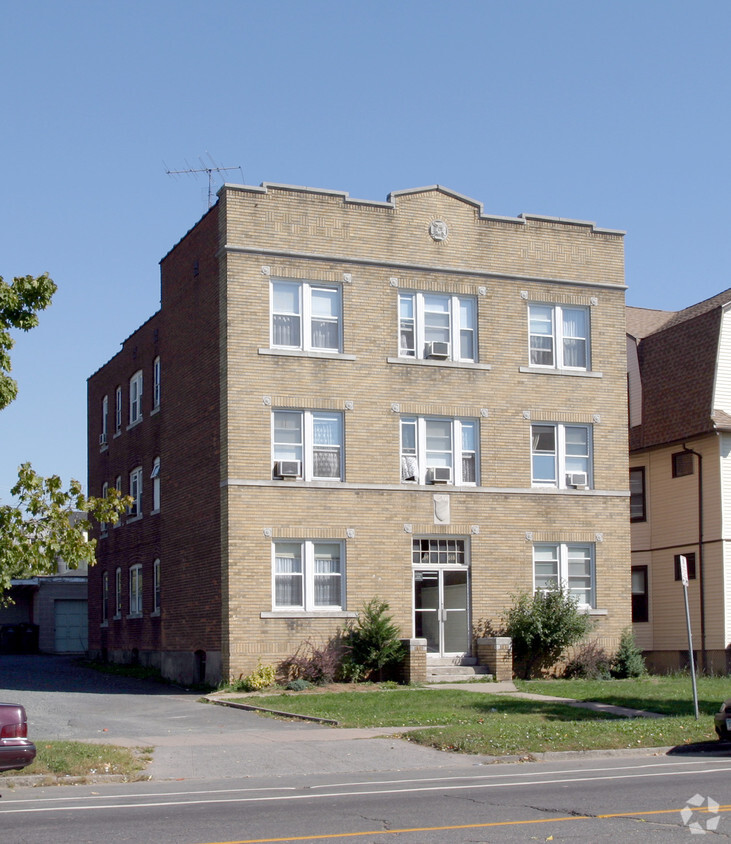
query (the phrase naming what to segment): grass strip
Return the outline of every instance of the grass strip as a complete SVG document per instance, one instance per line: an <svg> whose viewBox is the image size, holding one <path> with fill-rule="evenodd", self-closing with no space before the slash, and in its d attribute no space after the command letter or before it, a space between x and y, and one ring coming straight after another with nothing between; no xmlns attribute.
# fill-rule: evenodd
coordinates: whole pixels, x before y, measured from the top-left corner
<svg viewBox="0 0 731 844"><path fill-rule="evenodd" d="M153 748L128 748L104 744L89 744L73 741L36 741L37 756L33 763L21 771L10 771L2 773L0 777L27 775L47 775L77 777L100 775L119 775L131 780L136 779L145 768L152 757Z"/></svg>

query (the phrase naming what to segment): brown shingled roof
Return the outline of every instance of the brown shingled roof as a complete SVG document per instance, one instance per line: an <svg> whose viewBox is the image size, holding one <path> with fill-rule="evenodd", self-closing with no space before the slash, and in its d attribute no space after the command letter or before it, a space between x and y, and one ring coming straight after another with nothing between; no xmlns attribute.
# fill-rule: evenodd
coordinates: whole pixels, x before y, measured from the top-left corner
<svg viewBox="0 0 731 844"><path fill-rule="evenodd" d="M675 313L632 308L627 309L628 333L639 339L638 356L642 380L642 425L630 429L630 450L679 441L687 437L715 430L716 426L725 427L731 420L726 414L714 414L713 401L714 383L723 304L731 303L731 289Z"/></svg>

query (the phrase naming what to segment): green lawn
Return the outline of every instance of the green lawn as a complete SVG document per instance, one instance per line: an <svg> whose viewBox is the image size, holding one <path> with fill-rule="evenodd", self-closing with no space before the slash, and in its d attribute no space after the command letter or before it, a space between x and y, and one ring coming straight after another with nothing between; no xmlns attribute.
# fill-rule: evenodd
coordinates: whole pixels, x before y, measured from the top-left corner
<svg viewBox="0 0 731 844"><path fill-rule="evenodd" d="M521 688L541 693L590 699L671 713L672 717L659 719L619 718L546 700L528 700L485 692L408 688L360 692L276 694L245 700L260 706L297 714L312 715L335 720L344 727L421 727L403 734L407 740L446 750L492 755L518 755L549 751L630 748L685 745L715 739L711 715L719 706L730 680L708 680L698 684L704 695L704 714L698 722L692 716L692 705L683 700L685 678L653 678L646 681L609 681L581 686L569 686L567 680L521 683Z"/></svg>
<svg viewBox="0 0 731 844"><path fill-rule="evenodd" d="M693 705L692 680L688 674L649 676L623 680L599 681L573 679L569 680L546 680L516 681L516 686L519 690L542 694L615 704L671 715L693 715ZM703 677L697 677L698 704L700 714L714 715L719 709L721 702L731 696L731 677Z"/></svg>

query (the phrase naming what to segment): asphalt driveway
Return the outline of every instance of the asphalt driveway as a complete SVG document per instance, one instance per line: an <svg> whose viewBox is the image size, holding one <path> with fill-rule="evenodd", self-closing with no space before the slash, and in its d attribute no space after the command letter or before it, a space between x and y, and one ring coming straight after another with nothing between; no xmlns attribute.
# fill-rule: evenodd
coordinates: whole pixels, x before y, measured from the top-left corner
<svg viewBox="0 0 731 844"><path fill-rule="evenodd" d="M384 730L345 730L308 723L273 720L253 713L201 702L201 695L164 684L98 673L65 656L2 654L0 658L0 700L21 703L28 710L29 736L37 743L44 739L63 739L133 746L152 746L156 750L148 772L154 779L179 779L277 775L295 772L306 774L371 771L406 770L448 765L474 767L482 758L447 754L388 737L382 738Z"/></svg>

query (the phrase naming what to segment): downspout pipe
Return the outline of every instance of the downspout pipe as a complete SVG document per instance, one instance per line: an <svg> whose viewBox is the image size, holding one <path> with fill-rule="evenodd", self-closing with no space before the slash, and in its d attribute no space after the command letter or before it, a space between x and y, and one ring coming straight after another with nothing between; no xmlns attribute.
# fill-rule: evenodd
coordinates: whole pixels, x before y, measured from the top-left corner
<svg viewBox="0 0 731 844"><path fill-rule="evenodd" d="M708 673L707 651L706 646L705 600L704 562L703 545L703 489L702 456L699 452L687 447L684 442L682 451L695 455L698 459L698 567L700 603L701 654L704 673Z"/></svg>

